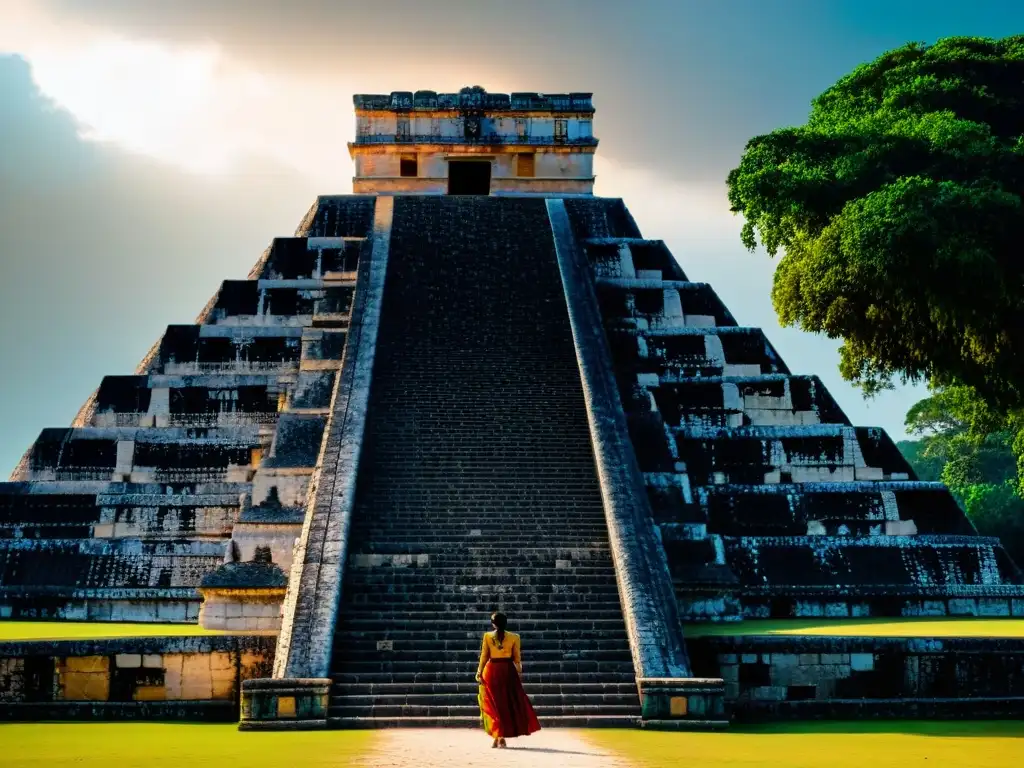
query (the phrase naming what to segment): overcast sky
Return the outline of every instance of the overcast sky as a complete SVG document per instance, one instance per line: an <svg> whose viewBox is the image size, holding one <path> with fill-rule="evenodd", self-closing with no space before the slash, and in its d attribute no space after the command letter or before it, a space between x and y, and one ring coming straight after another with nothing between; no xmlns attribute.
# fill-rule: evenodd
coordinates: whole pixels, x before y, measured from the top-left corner
<svg viewBox="0 0 1024 768"><path fill-rule="evenodd" d="M805 120L811 99L851 68L907 41L966 34L998 37L1024 32L1024 5L1018 1L732 0L503 0L347 2L343 0L0 0L0 476L7 475L42 427L67 425L104 374L129 374L167 324L191 322L223 279L242 279L272 237L290 234L317 194L350 193L352 170L345 145L353 136L352 93L426 89L450 92L474 83L493 91L594 91L596 108L598 194L624 197L646 236L665 240L692 279L711 283L741 324L762 326L794 372L820 374L855 423L884 426L900 439L904 413L922 392L905 388L867 403L837 376L836 342L777 327L769 296L773 262L763 253L748 254L739 243L740 222L728 212L724 180L750 137Z"/></svg>

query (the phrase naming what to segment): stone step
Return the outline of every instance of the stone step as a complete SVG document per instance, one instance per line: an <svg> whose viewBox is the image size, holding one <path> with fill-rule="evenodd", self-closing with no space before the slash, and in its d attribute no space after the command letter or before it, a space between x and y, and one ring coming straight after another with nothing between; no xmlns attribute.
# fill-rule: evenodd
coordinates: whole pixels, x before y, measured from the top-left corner
<svg viewBox="0 0 1024 768"><path fill-rule="evenodd" d="M444 596L453 592L482 595L522 592L540 594L558 590L564 593L579 590L584 594L589 587L601 587L606 592L612 591L616 585L614 574L606 576L580 576L567 569L547 578L543 575L517 578L508 577L499 583L473 573L462 573L456 576L448 576L434 573L427 569L395 569L382 573L367 569L358 571L354 570L347 572L343 589L368 592L383 591L400 594L407 592L429 593L437 596L438 601L444 602ZM501 590L502 585L513 589Z"/></svg>
<svg viewBox="0 0 1024 768"><path fill-rule="evenodd" d="M471 718L475 714L479 717L479 706L474 703L466 704L392 705L385 704L365 705L352 705L348 704L336 705L332 703L328 711L329 717L336 717L344 719L361 718L446 718L450 717ZM575 705L547 705L533 704L538 717L575 715L579 716L598 715L639 716L639 704L605 704L594 703Z"/></svg>
<svg viewBox="0 0 1024 768"><path fill-rule="evenodd" d="M342 636L335 639L334 650L340 664L347 665L360 662L398 663L423 661L430 662L441 657L448 659L459 653L472 661L479 658L481 642L467 642L425 641L421 643L405 645L394 643L392 650L377 650L374 643L367 641L354 643ZM544 662L631 661L631 654L628 647L620 637L603 641L585 640L575 644L564 646L559 644L533 643L528 646L528 656L531 664Z"/></svg>
<svg viewBox="0 0 1024 768"><path fill-rule="evenodd" d="M472 679L479 660L477 654L467 654L463 660L446 659L400 660L391 661L334 659L333 666L336 671L357 674L447 673L454 675L463 674ZM599 679L608 674L632 674L633 669L631 660L607 660L591 659L569 660L533 660L528 657L524 662L524 670L527 666L532 673L539 675L562 673L589 673Z"/></svg>
<svg viewBox="0 0 1024 768"><path fill-rule="evenodd" d="M435 628L442 627L450 631L478 630L489 625L489 612L474 614L459 610L433 611L403 610L397 606L390 610L376 609L364 609L347 606L339 613L339 627L355 627L360 623L389 623L397 628L401 625L408 625L415 631L426 627ZM592 629L619 628L625 624L620 610L588 610L584 605L575 609L544 611L525 611L507 614L509 622L509 631L519 632L588 628Z"/></svg>
<svg viewBox="0 0 1024 768"><path fill-rule="evenodd" d="M556 638L543 637L543 633L523 633L523 646L532 649L565 649L569 650L592 647L601 647L607 649L629 649L628 638L624 624L618 628L597 630L581 628L566 631L565 636ZM396 631L395 626L383 623L379 626L354 628L339 625L334 646L375 648L377 641L390 640L396 649L414 649L422 646L407 637L416 632L408 627ZM449 634L462 635L453 639L442 638L420 641L434 647L438 644L449 643L453 647L463 647L457 644L463 642L467 651L479 652L483 631L479 624L475 631L460 630Z"/></svg>
<svg viewBox="0 0 1024 768"><path fill-rule="evenodd" d="M568 608L577 607L601 611L615 611L621 609L617 589L611 588L602 592L538 593L522 596L496 593L491 595L483 594L458 594L446 593L435 597L435 593L418 592L349 594L343 597L344 610L394 607L398 606L415 610L443 612L450 610L480 614L487 614L499 609L508 614L524 611L534 611L545 606Z"/></svg>
<svg viewBox="0 0 1024 768"><path fill-rule="evenodd" d="M378 494L379 502L387 505L386 511L372 510L357 506L353 514L353 525L361 527L378 523L385 526L396 524L426 527L451 523L462 523L476 527L484 526L499 530L515 530L526 525L539 525L553 528L578 524L600 527L605 524L606 519L599 499L581 501L568 494L545 496L532 495L524 500L510 501L509 494L495 490L478 494L438 492L427 493L413 489ZM487 515L488 511L513 509L515 513L498 519Z"/></svg>
<svg viewBox="0 0 1024 768"><path fill-rule="evenodd" d="M522 546L542 540L554 547L563 546L609 546L607 529L603 523L599 526L568 525L558 529L545 528L525 522L514 528L485 528L471 524L455 524L439 523L434 526L395 525L391 528L352 528L352 538L354 545L363 546L391 543L396 546L401 545L443 546L450 543L462 545L472 543L477 546Z"/></svg>
<svg viewBox="0 0 1024 768"><path fill-rule="evenodd" d="M489 484L504 479L510 486L528 472L537 479L547 481L565 481L564 485L560 484L551 488L548 494L555 495L562 494L569 495L569 490L580 490L592 498L599 498L596 487L579 477L580 469L593 469L592 456L571 457L565 458L555 453L524 456L508 451L486 452L483 445L461 447L478 455L470 461L447 460L440 452L436 459L415 464L409 462L408 448L404 447L386 460L372 463L365 468L370 472L387 473L387 488L394 489L404 481L426 481L435 487L451 488L453 477L464 477ZM492 426L488 421L482 421L479 428L486 430ZM367 479L373 484L372 473ZM439 425L438 430L445 429L444 425ZM460 491L473 489L460 487Z"/></svg>
<svg viewBox="0 0 1024 768"><path fill-rule="evenodd" d="M506 584L553 584L576 583L585 584L606 583L616 577L611 565L597 566L573 566L561 568L551 567L532 567L528 568L485 566L474 562L463 565L449 566L357 568L350 565L346 570L346 579L356 583L377 583L384 581L391 583L421 583L476 584L499 581Z"/></svg>
<svg viewBox="0 0 1024 768"><path fill-rule="evenodd" d="M371 520L354 520L351 529L361 539L373 533L384 533L389 535L380 542L389 541L393 537L399 541L405 538L415 541L422 537L459 538L476 530L478 536L514 541L525 539L529 541L530 534L544 534L544 541L564 536L572 541L592 539L603 542L608 542L608 532L606 519L598 515L562 516L555 510L533 519L516 513L515 518L505 522L497 523L491 519L486 519L477 511L463 513L439 514L434 519L395 517L377 517ZM535 543L541 539L534 538Z"/></svg>
<svg viewBox="0 0 1024 768"><path fill-rule="evenodd" d="M563 630L567 635L597 637L607 640L625 637L625 623L620 615L612 619L578 620L560 623L555 617L542 621L515 621L514 625L525 646L532 647L546 640L531 640L535 637L541 638L553 631ZM393 639L403 632L414 633L428 624L401 616L356 619L343 615L338 620L337 634L340 639L348 637L353 633L364 633L366 637L375 636L379 639ZM478 638L477 644L490 623L485 620L441 624L447 631L468 637L472 635ZM624 648L629 646L624 640Z"/></svg>
<svg viewBox="0 0 1024 768"><path fill-rule="evenodd" d="M367 685L379 687L383 685L401 686L414 684L427 685L473 683L475 667L471 665L465 668L442 671L407 670L384 672L371 672L356 670L333 671L329 676L340 690L348 690L353 686ZM541 684L567 686L595 683L595 674L591 671L574 671L562 670L550 671L534 670L533 665L525 664L522 679L525 688L530 691L534 685ZM631 666L627 669L606 670L602 672L599 680L601 684L635 686L635 675Z"/></svg>
<svg viewBox="0 0 1024 768"><path fill-rule="evenodd" d="M467 472L449 468L439 468L435 471L404 471L388 480L387 484L367 482L360 489L375 496L374 507L357 503L357 509L387 511L391 507L379 505L379 501L404 502L410 509L397 511L416 511L414 504L426 500L435 502L434 509L474 509L471 503L504 504L535 513L562 509L582 514L595 514L602 509L601 495L587 483L577 482L573 477L579 471L562 468L549 468L545 471L529 465L514 467L502 458L507 474L477 470ZM522 485L527 476L538 485ZM453 479L462 479L454 485Z"/></svg>
<svg viewBox="0 0 1024 768"><path fill-rule="evenodd" d="M591 576L579 576L569 573L560 577L551 576L547 581L543 576L509 579L498 582L473 574L462 574L457 577L448 577L433 573L428 569L394 569L390 572L380 573L368 570L361 572L349 572L344 579L344 590L348 593L346 600L361 592L368 595L378 593L431 595L438 602L446 603L446 596L455 593L474 595L479 599L490 602L496 599L500 601L504 595L527 594L542 595L556 593L581 595L581 604L588 602L586 595L601 595L606 599L609 594L615 593L616 585L613 573L607 577ZM406 574L403 570L413 571Z"/></svg>
<svg viewBox="0 0 1024 768"><path fill-rule="evenodd" d="M524 593L521 589L509 589L509 585L464 584L455 588L373 591L347 591L342 598L343 603L355 606L371 606L376 604L411 603L439 603L438 607L420 606L416 610L444 610L453 606L461 606L466 610L470 610L470 605L479 604L484 611L494 610L494 604L506 605L539 606L550 604L557 606L578 604L582 606L610 603L602 607L610 610L613 604L618 604L618 588L610 581L597 585L557 584Z"/></svg>
<svg viewBox="0 0 1024 768"><path fill-rule="evenodd" d="M504 552L497 548L491 552L472 551L468 548L451 547L445 552L418 552L414 553L376 552L351 552L345 564L352 569L400 569L404 568L420 570L475 569L494 570L496 564L514 563L511 569L502 566L502 570L514 569L518 572L556 568L563 570L567 569L564 563L571 563L571 567L578 570L584 568L599 568L606 570L611 568L611 552L596 552L588 553L582 549L557 551L553 550L518 551L514 549Z"/></svg>
<svg viewBox="0 0 1024 768"><path fill-rule="evenodd" d="M376 631L346 629L339 633L348 639L357 640L363 639L367 640L390 639L396 642L463 641L472 641L478 648L484 633L484 629L471 630L455 629L444 626L424 627L419 630L391 630L384 637ZM543 642L557 642L578 641L582 638L578 630L570 626L542 631L532 632L529 636L530 647ZM620 637L626 638L624 624L620 632L604 632L595 636L603 640Z"/></svg>
<svg viewBox="0 0 1024 768"><path fill-rule="evenodd" d="M438 584L430 580L419 584L401 584L378 581L374 584L346 579L343 603L368 608L373 604L375 595L380 595L382 604L389 604L387 609L391 610L407 596L410 602L435 602L445 605L476 601L488 605L483 610L490 612L495 604L520 603L526 606L544 606L549 596L558 603L573 603L573 595L581 608L599 602L615 602L619 591L613 578L588 584L575 583L571 580L556 584L533 584L528 592L520 584L478 583Z"/></svg>
<svg viewBox="0 0 1024 768"><path fill-rule="evenodd" d="M353 517L353 527L375 526L419 526L428 530L436 526L450 523L501 531L513 531L530 524L553 529L578 525L600 528L607 524L603 508L589 503L573 505L572 497L559 496L553 499L530 497L530 509L518 510L514 518L494 518L493 510L507 500L496 492L488 495L495 497L488 506L469 505L464 495L441 494L427 506L422 503L422 497L416 497L416 503L411 502L407 493L391 493L386 510L374 511L356 508Z"/></svg>
<svg viewBox="0 0 1024 768"><path fill-rule="evenodd" d="M498 552L505 562L519 564L518 558L554 557L558 559L611 560L610 548L607 542L590 545L581 544L569 545L553 545L534 539L533 545L513 545L500 542L478 542L472 537L465 539L419 545L414 542L394 542L390 540L367 542L349 551L348 557L363 555L403 555L416 556L425 554L434 557L452 558L456 557L464 559L484 556L492 559Z"/></svg>
<svg viewBox="0 0 1024 768"><path fill-rule="evenodd" d="M405 539L412 541L435 538L461 538L476 530L478 536L510 541L529 540L529 536L543 535L545 541L561 537L568 538L572 542L591 540L608 542L607 522L603 519L553 519L553 513L546 516L544 520L532 520L518 517L508 523L497 525L490 521L467 515L461 518L444 517L434 521L380 519L353 524L352 530L358 540L378 540L382 543L394 539L398 541Z"/></svg>
<svg viewBox="0 0 1024 768"><path fill-rule="evenodd" d="M332 698L337 695L352 696L411 696L428 694L443 695L459 694L476 696L479 685L473 680L464 680L457 682L421 682L351 683L347 684L335 683L332 692ZM524 684L525 689L530 697L544 695L638 696L635 681L620 683L611 682L557 683L533 682Z"/></svg>
<svg viewBox="0 0 1024 768"><path fill-rule="evenodd" d="M328 728L347 729L411 728L480 728L480 716L471 717L407 717L385 718L361 717L336 717L328 715ZM607 715L562 715L545 717L541 723L543 728L633 728L638 726L640 720L638 711L635 716Z"/></svg>
<svg viewBox="0 0 1024 768"><path fill-rule="evenodd" d="M427 694L340 694L332 693L330 697L330 707L358 707L381 706L394 707L477 706L477 689L463 693ZM638 693L634 690L626 694L608 694L604 693L584 694L577 693L573 694L549 693L542 694L526 692L538 713L542 707L585 707L589 708L620 707L635 708L639 706Z"/></svg>

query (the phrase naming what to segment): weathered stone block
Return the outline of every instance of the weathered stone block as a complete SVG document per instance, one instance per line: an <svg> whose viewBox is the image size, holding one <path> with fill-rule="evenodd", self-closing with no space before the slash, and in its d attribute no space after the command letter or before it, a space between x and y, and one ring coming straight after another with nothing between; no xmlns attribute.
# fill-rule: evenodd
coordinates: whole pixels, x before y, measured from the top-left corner
<svg viewBox="0 0 1024 768"><path fill-rule="evenodd" d="M751 699L761 701L784 701L787 696L787 689L783 686L762 686L749 689L749 695Z"/></svg>
<svg viewBox="0 0 1024 768"><path fill-rule="evenodd" d="M231 653L227 652L214 652L209 655L209 662L211 671L215 673L220 672L225 672L234 673L235 665Z"/></svg>
<svg viewBox="0 0 1024 768"><path fill-rule="evenodd" d="M738 682L739 678L739 665L731 664L720 666L720 673L723 679L726 683L733 682Z"/></svg>
<svg viewBox="0 0 1024 768"><path fill-rule="evenodd" d="M797 666L799 663L799 655L790 653L773 653L771 656L771 662L776 669L783 669Z"/></svg>
<svg viewBox="0 0 1024 768"><path fill-rule="evenodd" d="M63 675L62 698L68 701L108 701L110 680L108 671L99 672L69 672Z"/></svg>
<svg viewBox="0 0 1024 768"><path fill-rule="evenodd" d="M983 598L979 600L978 612L980 616L987 617L1009 617L1011 614L1011 609L1008 600L1000 598Z"/></svg>
<svg viewBox="0 0 1024 768"><path fill-rule="evenodd" d="M854 671L870 671L874 669L874 654L870 653L850 653L850 668Z"/></svg>
<svg viewBox="0 0 1024 768"><path fill-rule="evenodd" d="M138 701L163 701L167 699L165 686L137 686L133 692L133 700Z"/></svg>
<svg viewBox="0 0 1024 768"><path fill-rule="evenodd" d="M849 654L838 653L840 654L824 653L820 655L820 663L824 665L829 665L848 664L850 659L849 658Z"/></svg>
<svg viewBox="0 0 1024 768"><path fill-rule="evenodd" d="M978 604L976 599L966 598L951 598L949 601L949 615L954 616L978 616Z"/></svg>
<svg viewBox="0 0 1024 768"><path fill-rule="evenodd" d="M63 666L66 673L108 673L109 669L109 657L105 656L81 656L79 657L70 657L66 658Z"/></svg>
<svg viewBox="0 0 1024 768"><path fill-rule="evenodd" d="M183 657L181 685L180 694L181 698L186 700L195 699L212 699L212 676L209 657L197 654L191 654Z"/></svg>
<svg viewBox="0 0 1024 768"><path fill-rule="evenodd" d="M331 681L327 679L262 679L243 681L242 689L240 730L268 729L318 729L327 727L327 711Z"/></svg>
<svg viewBox="0 0 1024 768"><path fill-rule="evenodd" d="M845 602L830 602L825 604L825 616L832 618L837 618L848 617L850 614L850 605Z"/></svg>
<svg viewBox="0 0 1024 768"><path fill-rule="evenodd" d="M794 615L797 617L822 617L826 614L822 603L818 601L798 601L794 608Z"/></svg>

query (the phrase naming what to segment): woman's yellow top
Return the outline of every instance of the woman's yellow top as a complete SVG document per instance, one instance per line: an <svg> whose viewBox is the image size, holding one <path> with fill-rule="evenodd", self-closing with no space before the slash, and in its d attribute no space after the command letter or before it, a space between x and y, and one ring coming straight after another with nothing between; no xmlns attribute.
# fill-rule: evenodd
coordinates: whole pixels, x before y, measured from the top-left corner
<svg viewBox="0 0 1024 768"><path fill-rule="evenodd" d="M506 631L502 642L499 647L495 631L484 633L482 643L481 654L477 674L481 675L488 659L511 658L517 670L521 675L521 648L519 635Z"/></svg>

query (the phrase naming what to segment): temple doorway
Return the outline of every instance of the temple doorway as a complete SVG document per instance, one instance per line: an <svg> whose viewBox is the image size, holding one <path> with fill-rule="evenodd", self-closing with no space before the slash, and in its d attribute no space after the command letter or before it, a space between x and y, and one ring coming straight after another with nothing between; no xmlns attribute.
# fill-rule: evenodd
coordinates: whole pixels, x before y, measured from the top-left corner
<svg viewBox="0 0 1024 768"><path fill-rule="evenodd" d="M470 160L468 161L448 161L449 176L448 195L489 195L490 191L491 169L491 161Z"/></svg>

